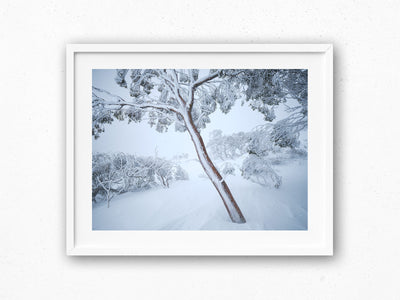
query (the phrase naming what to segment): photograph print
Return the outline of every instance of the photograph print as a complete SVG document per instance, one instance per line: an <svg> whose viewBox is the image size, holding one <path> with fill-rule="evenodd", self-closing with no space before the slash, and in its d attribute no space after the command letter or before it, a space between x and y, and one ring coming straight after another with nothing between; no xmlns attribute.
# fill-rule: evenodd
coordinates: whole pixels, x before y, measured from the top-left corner
<svg viewBox="0 0 400 300"><path fill-rule="evenodd" d="M92 69L92 230L308 230L308 69Z"/></svg>

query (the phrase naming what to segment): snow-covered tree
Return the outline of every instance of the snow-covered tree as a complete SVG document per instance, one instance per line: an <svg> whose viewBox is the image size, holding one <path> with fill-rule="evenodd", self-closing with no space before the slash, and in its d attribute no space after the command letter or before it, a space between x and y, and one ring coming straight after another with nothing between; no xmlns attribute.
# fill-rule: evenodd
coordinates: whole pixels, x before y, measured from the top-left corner
<svg viewBox="0 0 400 300"><path fill-rule="evenodd" d="M221 130L215 130L210 133L210 139L207 146L209 148L211 157L225 162L219 168L225 176L225 166L228 164L234 167L228 160L242 158L243 162L240 168L243 177L256 183L266 186L280 187L282 183L282 179L273 166L295 159L303 159L307 154L306 146L300 143L299 133L293 134L290 140L288 138L276 140L277 129L276 124L271 124L267 123L256 127L249 132L241 132L228 135L224 135ZM282 124L281 120L277 123Z"/></svg>
<svg viewBox="0 0 400 300"><path fill-rule="evenodd" d="M279 188L282 182L282 177L278 175L276 171L273 168L268 160L258 156L254 155L250 155L243 161L242 170L242 176L247 179L265 186L273 185L275 188Z"/></svg>
<svg viewBox="0 0 400 300"><path fill-rule="evenodd" d="M123 153L95 153L92 157L92 201L96 202L96 196L100 195L107 201L108 207L113 197L118 194L130 191L135 191L160 186L168 188L171 181L188 179L187 172L179 165L171 161L156 157L144 157L132 155L128 155Z"/></svg>
<svg viewBox="0 0 400 300"><path fill-rule="evenodd" d="M227 162L223 164L220 169L223 171L221 171L224 176L233 175L235 174L235 167L232 163L228 162Z"/></svg>
<svg viewBox="0 0 400 300"><path fill-rule="evenodd" d="M210 133L210 138L207 144L207 148L208 148L211 156L216 159L225 160L234 159L243 155L248 152L249 134L244 132L234 133L230 135L224 135L221 130L215 130Z"/></svg>
<svg viewBox="0 0 400 300"><path fill-rule="evenodd" d="M124 190L124 169L126 164L126 160L123 164L117 157L113 157L108 155L100 156L102 155L95 155L93 158L94 163L92 165L92 197L96 198L95 197L98 192L102 191L105 196L107 203L107 207L109 207L111 199L117 194Z"/></svg>
<svg viewBox="0 0 400 300"><path fill-rule="evenodd" d="M205 172L217 190L232 221L238 223L242 223L246 221L228 186L208 155L203 139L199 132L210 122L209 115L215 111L218 105L223 113L228 113L238 98L244 98L252 108L263 113L267 121L271 121L275 118L274 108L281 103L285 102L292 92L304 97L302 93L298 91L296 83L287 84L291 79L300 77L304 73L307 77L307 71L301 70L245 70L227 69L203 71L196 69L117 69L115 81L122 87L129 89L131 99L123 99L97 87L93 87L92 92L93 124L93 134L96 139L105 128L104 124L110 124L114 119L121 120L127 118L129 122L140 122L147 115L148 122L160 132L166 131L170 125L175 124L175 130L189 133L201 164Z"/></svg>
<svg viewBox="0 0 400 300"><path fill-rule="evenodd" d="M186 180L188 179L188 175L186 171L180 166L170 161L156 157L153 162L152 167L157 178L160 183L163 187L169 188L169 185L170 181L175 180Z"/></svg>
<svg viewBox="0 0 400 300"><path fill-rule="evenodd" d="M265 130L265 126L260 126L249 132L242 132L224 136L220 130L211 131L209 145L211 157L225 161L220 168L223 174L233 174L235 169L234 165L227 160L240 158L244 158L241 168L241 174L244 178L265 186L274 186L276 189L280 187L282 179L273 168L270 160L271 154L282 151L281 147L276 145L271 140L271 133L274 126L268 125L269 130Z"/></svg>

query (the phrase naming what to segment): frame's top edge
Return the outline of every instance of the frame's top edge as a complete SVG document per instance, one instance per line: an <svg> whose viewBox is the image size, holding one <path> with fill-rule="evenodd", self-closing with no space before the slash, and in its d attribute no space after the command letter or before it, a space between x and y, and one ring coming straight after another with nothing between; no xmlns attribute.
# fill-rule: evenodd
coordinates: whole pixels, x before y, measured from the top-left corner
<svg viewBox="0 0 400 300"><path fill-rule="evenodd" d="M332 51L333 45L331 44L67 44L67 52L146 52L298 52L323 52Z"/></svg>

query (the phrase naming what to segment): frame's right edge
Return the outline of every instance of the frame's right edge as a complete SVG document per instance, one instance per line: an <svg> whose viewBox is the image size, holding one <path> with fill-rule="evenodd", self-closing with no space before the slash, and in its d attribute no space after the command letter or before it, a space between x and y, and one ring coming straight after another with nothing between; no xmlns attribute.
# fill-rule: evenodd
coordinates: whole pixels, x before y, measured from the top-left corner
<svg viewBox="0 0 400 300"><path fill-rule="evenodd" d="M326 93L326 138L325 142L326 146L326 158L325 162L326 176L325 180L326 188L325 187L326 193L326 236L325 251L326 255L333 256L333 46L331 43L325 51L325 65L326 71L325 75Z"/></svg>

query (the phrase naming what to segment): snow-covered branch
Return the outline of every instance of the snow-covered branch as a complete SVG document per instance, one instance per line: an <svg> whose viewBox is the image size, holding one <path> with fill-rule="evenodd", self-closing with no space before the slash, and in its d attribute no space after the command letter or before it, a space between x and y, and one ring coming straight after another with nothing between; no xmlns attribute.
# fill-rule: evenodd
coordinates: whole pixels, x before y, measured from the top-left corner
<svg viewBox="0 0 400 300"><path fill-rule="evenodd" d="M197 88L198 87L207 82L217 77L219 72L217 71L216 71L195 81L191 83L189 91L189 100L187 104L188 111L191 112L193 107L194 101L195 91ZM192 75L191 78L193 79Z"/></svg>
<svg viewBox="0 0 400 300"><path fill-rule="evenodd" d="M217 77L219 73L219 71L216 71L208 75L198 79L194 82L192 88L195 89L199 86L206 82L211 80Z"/></svg>
<svg viewBox="0 0 400 300"><path fill-rule="evenodd" d="M92 92L93 100L93 107L98 105L107 106L116 106L119 108L126 106L132 107L138 109L144 109L149 108L173 112L178 114L182 114L178 109L173 106L166 104L162 103L158 103L154 101L149 102L137 103L128 102L120 96L114 95L108 92L95 87L93 87L94 90L105 93L109 96L115 98L115 100L106 99L103 97L99 97L96 93Z"/></svg>

